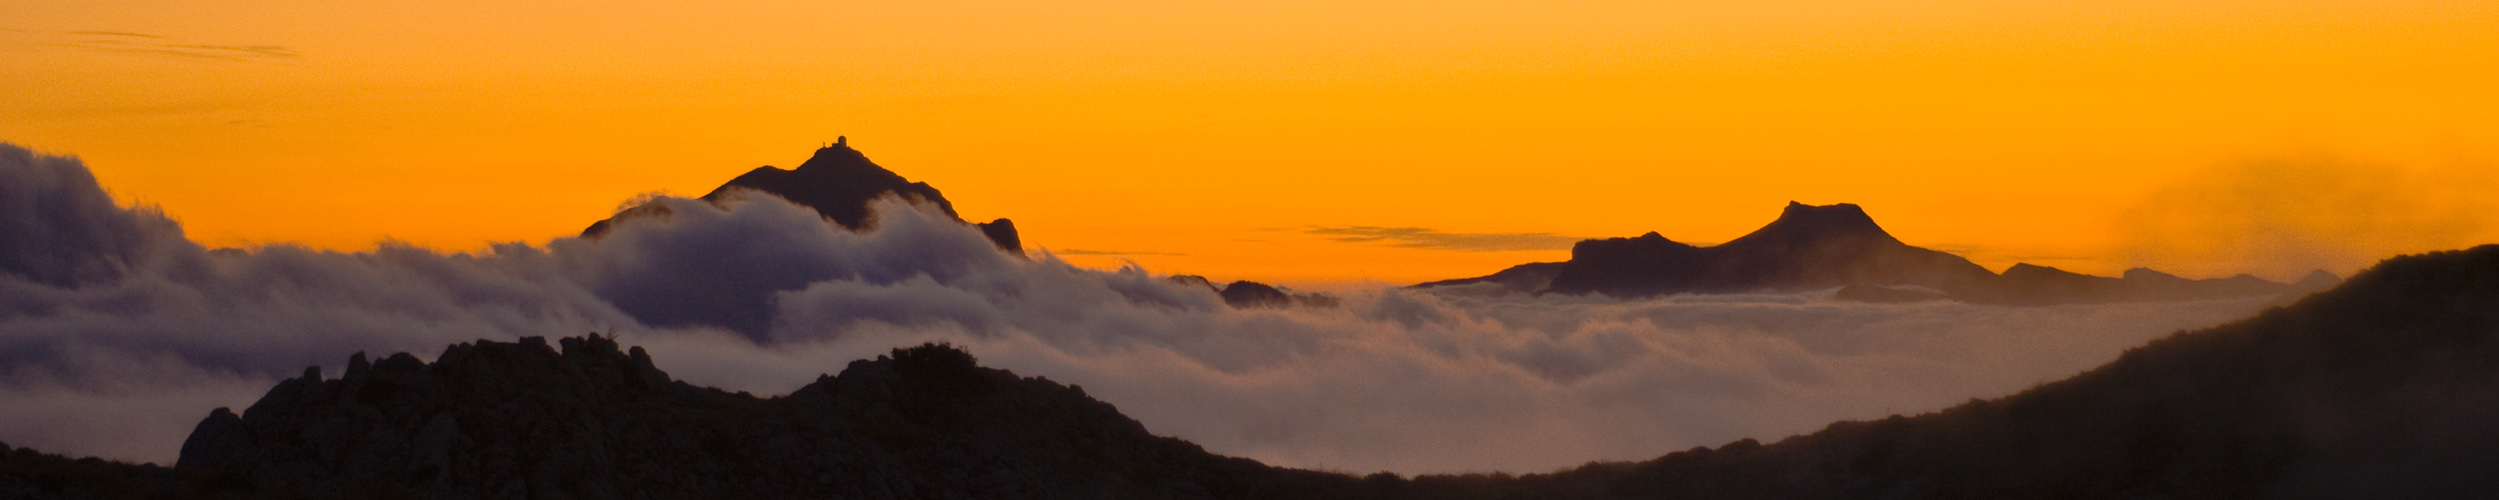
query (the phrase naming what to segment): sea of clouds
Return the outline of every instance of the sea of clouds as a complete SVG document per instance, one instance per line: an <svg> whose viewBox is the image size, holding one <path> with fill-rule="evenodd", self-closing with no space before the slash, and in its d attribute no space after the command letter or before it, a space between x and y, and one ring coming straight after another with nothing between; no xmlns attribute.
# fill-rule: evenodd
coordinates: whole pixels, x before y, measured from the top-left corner
<svg viewBox="0 0 2499 500"><path fill-rule="evenodd" d="M1074 267L1043 252L1028 260L999 253L977 230L921 207L883 200L874 231L847 231L804 208L762 194L722 206L662 197L668 216L627 220L602 239L559 238L543 245L503 244L470 255L388 245L369 253L342 253L282 245L211 250L186 239L179 225L151 208L117 206L80 162L0 144L0 441L57 453L169 464L192 426L216 407L246 407L276 381L318 364L334 375L350 353L411 352L428 359L450 343L603 332L649 349L661 368L691 383L764 394L786 393L849 362L929 340L963 345L986 365L1081 386L1157 432L1273 464L1354 472L1546 471L1594 460L1629 460L1747 437L1771 440L1835 422L1933 410L1974 398L2004 395L2093 367L2151 338L2244 316L2269 303L2259 300L2003 308L1955 303L1869 304L1830 300L1829 293L1699 296L1636 300L1379 290L1348 293L1338 308L1233 310L1206 288L1175 284L1142 268L1105 270Z"/></svg>

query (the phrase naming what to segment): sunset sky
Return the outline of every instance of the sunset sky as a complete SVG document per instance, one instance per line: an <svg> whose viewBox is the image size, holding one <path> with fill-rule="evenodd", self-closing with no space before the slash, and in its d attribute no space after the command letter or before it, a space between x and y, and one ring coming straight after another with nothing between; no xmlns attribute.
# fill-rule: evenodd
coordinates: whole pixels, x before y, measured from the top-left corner
<svg viewBox="0 0 2499 500"><path fill-rule="evenodd" d="M1679 241L1719 243L1768 222L1786 202L1859 204L1905 242L1961 253L1997 270L2018 260L2104 274L2143 264L2197 277L2249 272L2282 279L2316 267L2345 273L2389 254L2499 241L2499 98L2499 2L2475 1L2020 1L1506 2L1316 1L1200 2L450 1L412 2L9 0L0 17L0 140L84 160L121 201L159 206L207 245L297 244L360 251L388 239L449 251L571 235L641 192L697 195L760 164L795 168L818 144L843 135L881 165L944 190L968 219L1014 218L1027 243L1091 267L1133 260L1155 271L1317 286L1366 280L1400 283L1486 274L1512 264L1565 259L1570 240L1657 231Z"/></svg>

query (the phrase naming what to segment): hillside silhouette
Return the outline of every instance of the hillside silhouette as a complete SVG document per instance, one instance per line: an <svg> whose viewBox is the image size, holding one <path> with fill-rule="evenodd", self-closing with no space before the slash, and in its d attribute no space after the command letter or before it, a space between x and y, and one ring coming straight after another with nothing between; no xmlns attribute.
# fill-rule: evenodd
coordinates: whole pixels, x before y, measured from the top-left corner
<svg viewBox="0 0 2499 500"><path fill-rule="evenodd" d="M855 230L867 229L870 222L869 201L892 194L910 201L932 204L948 216L961 220L952 203L935 188L924 182L913 182L872 162L861 152L850 147L844 137L817 151L796 169L786 170L768 165L756 168L730 180L698 199L717 204L745 192L765 193L811 208L844 227ZM1020 256L1023 249L1019 235L1010 219L1000 218L990 222L973 224L998 247ZM667 210L664 206L646 203L628 208L611 218L594 223L581 233L581 237L594 238L604 235L619 218L662 216Z"/></svg>
<svg viewBox="0 0 2499 500"><path fill-rule="evenodd" d="M741 496L779 498L2215 498L2488 498L2499 488L2499 388L2499 245L2390 259L2337 287L2234 323L2156 340L2076 377L1919 416L1843 423L1769 444L1750 439L1635 462L1596 463L1546 474L1352 475L1284 469L1211 454L1181 440L1159 437L1078 388L977 366L972 355L945 345L923 345L856 362L787 396L762 398L670 381L644 353L596 336L562 339L558 350L540 339L456 345L430 364L401 353L372 363L357 355L340 378L325 378L315 369L277 386L241 415L220 408L197 426L174 469L69 459L20 449L0 459L0 490L29 498L668 498Z"/></svg>
<svg viewBox="0 0 2499 500"><path fill-rule="evenodd" d="M188 480L251 494L288 491L319 497L495 498L525 491L530 498L1240 498L1266 496L1268 487L1319 474L1269 468L1249 460L1216 456L1182 440L1152 436L1138 423L1074 387L977 366L972 355L947 345L923 345L860 361L783 397L761 398L674 382L639 348L621 352L614 340L593 336L561 339L559 350L540 338L455 345L430 364L403 353L370 363L359 354L338 378L324 378L315 370L281 384L240 415L221 409L202 422L185 444L176 471Z"/></svg>
<svg viewBox="0 0 2499 500"><path fill-rule="evenodd" d="M1413 286L1426 289L1487 283L1513 293L1594 294L1631 298L1681 294L1711 294L1838 289L1838 299L1880 302L1944 300L2025 305L2203 299L2269 295L2324 289L2340 279L2321 271L2298 284L2277 283L2246 275L2216 280L2193 280L2146 269L2129 270L2123 278L2098 277L2020 263L2000 275L1962 257L1901 242L1879 226L1860 206L1844 203L1817 207L1791 201L1776 220L1753 232L1723 244L1705 247L1673 241L1653 231L1637 237L1582 240L1574 245L1570 261L1522 264L1488 276L1429 282Z"/></svg>
<svg viewBox="0 0 2499 500"><path fill-rule="evenodd" d="M1248 280L1237 280L1231 283L1219 286L1203 276L1193 275L1174 275L1165 279L1171 283L1190 288L1203 288L1215 292L1227 305L1237 309L1280 308L1302 307L1323 308L1338 307L1341 303L1340 299L1326 293L1293 293L1272 285Z"/></svg>

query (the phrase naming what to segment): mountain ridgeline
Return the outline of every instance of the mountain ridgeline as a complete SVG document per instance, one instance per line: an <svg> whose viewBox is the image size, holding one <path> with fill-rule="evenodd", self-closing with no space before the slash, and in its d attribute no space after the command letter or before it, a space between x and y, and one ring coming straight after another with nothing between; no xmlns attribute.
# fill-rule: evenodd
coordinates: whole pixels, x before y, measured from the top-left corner
<svg viewBox="0 0 2499 500"><path fill-rule="evenodd" d="M1636 237L1584 240L1574 245L1569 262L1522 264L1489 276L1422 283L1417 288L1481 285L1514 292L1580 295L1595 293L1627 298L1682 294L1789 292L1836 288L1840 299L1879 302L1953 299L1970 302L2027 305L2225 298L2320 290L2340 280L2322 270L2293 285L2242 275L2224 279L2192 280L2138 267L2120 279L2092 276L2021 263L2000 275L1953 254L1908 245L1890 235L1854 204L1814 206L1791 202L1778 218L1763 228L1723 244L1704 247L1673 241L1653 232Z"/></svg>
<svg viewBox="0 0 2499 500"><path fill-rule="evenodd" d="M172 469L63 458L20 449L0 457L0 493L29 498L1550 498L2490 498L2499 491L2499 369L2499 245L2390 259L2335 288L2233 323L2156 340L2076 377L1919 416L1843 423L1767 445L1749 438L1638 462L1596 463L1546 474L1352 475L1277 468L1209 453L1181 440L1157 436L1078 388L977 366L971 354L943 345L924 345L861 361L786 396L762 398L673 382L645 353L599 337L456 345L429 364L402 353L372 363L357 355L339 379L314 371L280 384L241 415L220 408L199 424Z"/></svg>
<svg viewBox="0 0 2499 500"><path fill-rule="evenodd" d="M742 191L762 192L813 209L844 227L856 230L869 228L870 218L869 201L892 194L910 201L933 204L945 214L960 219L952 203L935 188L924 182L913 182L872 162L861 152L850 147L845 136L818 151L796 169L786 170L767 165L750 170L699 198L717 204L735 196ZM1024 246L1011 220L1000 218L990 222L973 224L999 248L1019 256ZM582 231L582 237L594 238L604 235L618 218L666 215L664 206L646 203L626 209L610 219L598 221Z"/></svg>
<svg viewBox="0 0 2499 500"><path fill-rule="evenodd" d="M783 397L760 398L673 382L639 347L623 352L613 340L594 336L562 339L558 350L540 338L455 345L429 365L403 353L370 363L359 354L341 377L324 379L316 369L281 384L240 416L221 409L202 422L182 450L176 470L190 479L246 493L301 492L313 497L517 498L1139 498L1272 496L1265 488L1326 475L1268 468L1249 460L1216 456L1182 440L1152 436L1138 423L1074 387L977 366L971 354L943 345L922 345L851 365Z"/></svg>

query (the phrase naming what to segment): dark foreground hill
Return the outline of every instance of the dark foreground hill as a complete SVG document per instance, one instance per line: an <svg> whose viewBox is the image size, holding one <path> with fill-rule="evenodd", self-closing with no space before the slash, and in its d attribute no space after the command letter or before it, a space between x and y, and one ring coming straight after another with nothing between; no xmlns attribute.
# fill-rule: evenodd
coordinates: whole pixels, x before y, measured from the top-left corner
<svg viewBox="0 0 2499 500"><path fill-rule="evenodd" d="M1840 424L1765 446L1751 439L1630 463L1597 463L1549 474L1361 477L1276 468L1211 454L1180 440L1158 437L1077 388L976 366L970 355L946 346L920 346L851 366L785 397L759 398L670 382L644 355L597 337L563 340L561 352L539 340L454 346L431 365L402 354L369 364L358 358L341 379L307 376L282 383L240 416L220 409L199 425L174 469L64 459L21 450L0 459L0 497L55 498L1725 498L2493 498L2499 491L2499 374L2499 245L2392 259L2338 287L2229 325L2157 339L2095 370L2004 398L1981 400L1919 416Z"/></svg>
<svg viewBox="0 0 2499 500"><path fill-rule="evenodd" d="M756 168L731 180L700 198L706 202L720 203L745 191L761 192L812 208L825 217L849 229L866 229L870 222L869 201L890 195L917 202L933 204L948 216L960 217L952 204L934 187L924 182L913 182L872 162L862 153L848 145L845 138L816 151L812 157L795 169L786 170L768 165ZM1011 220L1001 218L990 222L974 224L998 247L1020 256L1023 244ZM660 205L644 204L628 208L610 219L598 221L583 231L582 237L599 237L606 233L617 219L663 215L666 209Z"/></svg>
<svg viewBox="0 0 2499 500"><path fill-rule="evenodd" d="M1854 204L1814 206L1791 202L1773 222L1751 233L1717 246L1700 246L1672 241L1653 231L1637 237L1582 240L1574 245L1569 262L1522 264L1488 276L1421 283L1416 289L1486 284L1510 293L1601 294L1623 298L1683 294L1786 292L1838 288L1840 299L1882 302L1952 299L1972 302L2028 305L2229 298L2321 290L2339 279L2321 271L2298 284L2285 284L2243 275L2225 279L2193 280L2146 269L2129 270L2122 278L2097 277L2021 263L1999 275L1957 255L1909 245L1892 236Z"/></svg>

